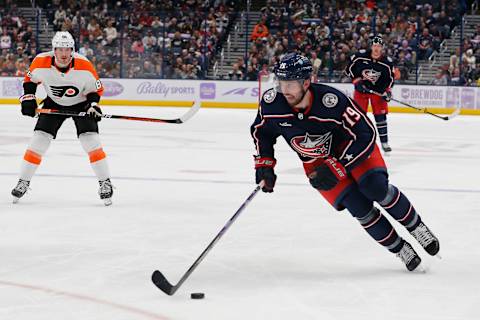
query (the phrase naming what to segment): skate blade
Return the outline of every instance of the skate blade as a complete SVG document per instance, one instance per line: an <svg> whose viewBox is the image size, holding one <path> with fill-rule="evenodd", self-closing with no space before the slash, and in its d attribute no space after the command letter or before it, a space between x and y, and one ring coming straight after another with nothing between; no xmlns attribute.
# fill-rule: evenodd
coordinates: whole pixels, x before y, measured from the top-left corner
<svg viewBox="0 0 480 320"><path fill-rule="evenodd" d="M438 253L433 257L439 258L437 259L442 260L443 259L441 255Z"/></svg>
<svg viewBox="0 0 480 320"><path fill-rule="evenodd" d="M112 205L112 201L111 198L107 198L109 199L103 199L104 203L105 206L109 206Z"/></svg>
<svg viewBox="0 0 480 320"><path fill-rule="evenodd" d="M18 203L18 202L20 198L15 197L14 196L12 201L13 203L14 204Z"/></svg>
<svg viewBox="0 0 480 320"><path fill-rule="evenodd" d="M429 268L424 267L423 264L420 264L414 271L418 273L427 273L428 269Z"/></svg>

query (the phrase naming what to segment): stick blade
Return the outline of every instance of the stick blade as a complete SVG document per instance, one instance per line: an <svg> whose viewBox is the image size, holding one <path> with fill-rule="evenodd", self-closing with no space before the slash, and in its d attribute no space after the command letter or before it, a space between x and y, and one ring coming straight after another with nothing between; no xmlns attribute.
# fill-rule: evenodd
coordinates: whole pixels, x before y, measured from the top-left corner
<svg viewBox="0 0 480 320"><path fill-rule="evenodd" d="M168 295L173 295L175 292L174 287L172 286L161 272L157 270L156 269L153 273L151 278L154 285Z"/></svg>
<svg viewBox="0 0 480 320"><path fill-rule="evenodd" d="M461 108L459 107L457 107L452 114L448 115L446 118L446 120L449 120L455 117L460 114L461 110Z"/></svg>
<svg viewBox="0 0 480 320"><path fill-rule="evenodd" d="M197 113L201 106L201 105L200 101L194 101L192 106L183 116L178 119L176 119L176 123L179 124L183 123L190 119L194 115Z"/></svg>

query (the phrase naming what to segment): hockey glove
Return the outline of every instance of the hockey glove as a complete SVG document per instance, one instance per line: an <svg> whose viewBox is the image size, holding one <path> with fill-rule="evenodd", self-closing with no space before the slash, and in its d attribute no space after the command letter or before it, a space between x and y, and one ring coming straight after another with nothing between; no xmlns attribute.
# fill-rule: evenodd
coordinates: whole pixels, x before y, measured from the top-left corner
<svg viewBox="0 0 480 320"><path fill-rule="evenodd" d="M392 97L392 92L388 90L382 95L382 97L386 102L390 102Z"/></svg>
<svg viewBox="0 0 480 320"><path fill-rule="evenodd" d="M277 176L275 175L274 171L274 167L276 163L276 159L265 157L256 157L255 160L256 179L256 183L259 184L263 181L264 183L262 189L263 192L271 193L273 191Z"/></svg>
<svg viewBox="0 0 480 320"><path fill-rule="evenodd" d="M354 82L354 84L355 90L361 93L369 93L369 90L366 88L364 80L358 80Z"/></svg>
<svg viewBox="0 0 480 320"><path fill-rule="evenodd" d="M96 102L91 102L87 105L86 110L87 116L97 121L100 121L102 116L102 112L100 108Z"/></svg>
<svg viewBox="0 0 480 320"><path fill-rule="evenodd" d="M344 166L340 163L333 157L328 157L320 166L316 167L314 171L309 175L310 184L315 188L319 190L326 191L333 189L340 181L346 178L347 174Z"/></svg>
<svg viewBox="0 0 480 320"><path fill-rule="evenodd" d="M38 107L35 95L33 94L25 94L20 97L21 107L21 111L22 115L33 117L35 117L36 112L35 111Z"/></svg>

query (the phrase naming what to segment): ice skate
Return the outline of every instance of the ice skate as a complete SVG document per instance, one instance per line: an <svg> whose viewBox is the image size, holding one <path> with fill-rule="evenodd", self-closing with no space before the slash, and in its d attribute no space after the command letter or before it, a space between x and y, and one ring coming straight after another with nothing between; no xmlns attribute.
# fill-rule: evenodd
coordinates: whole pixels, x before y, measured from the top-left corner
<svg viewBox="0 0 480 320"><path fill-rule="evenodd" d="M433 256L437 255L439 251L439 243L438 238L436 238L427 226L422 222L414 229L414 230L410 232L413 237L420 243L427 253Z"/></svg>
<svg viewBox="0 0 480 320"><path fill-rule="evenodd" d="M105 180L99 181L100 188L99 189L99 193L100 199L104 201L105 206L108 206L112 204L112 200L111 200L113 193L113 187L109 178Z"/></svg>
<svg viewBox="0 0 480 320"><path fill-rule="evenodd" d="M415 270L419 266L421 262L421 258L419 256L408 242L405 241L404 244L401 249L396 255L403 261L409 271L411 271Z"/></svg>
<svg viewBox="0 0 480 320"><path fill-rule="evenodd" d="M382 150L386 153L388 153L392 151L392 149L389 145L388 142L382 142L381 144Z"/></svg>
<svg viewBox="0 0 480 320"><path fill-rule="evenodd" d="M19 179L19 180L16 186L11 192L11 193L13 197L13 203L17 203L21 197L23 197L25 194L29 189L29 185L30 181Z"/></svg>

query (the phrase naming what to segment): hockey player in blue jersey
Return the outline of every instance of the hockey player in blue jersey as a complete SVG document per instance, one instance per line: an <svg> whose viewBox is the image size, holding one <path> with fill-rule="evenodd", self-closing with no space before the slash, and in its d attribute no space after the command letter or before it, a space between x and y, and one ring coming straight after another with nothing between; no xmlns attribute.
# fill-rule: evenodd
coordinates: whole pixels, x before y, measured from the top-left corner
<svg viewBox="0 0 480 320"><path fill-rule="evenodd" d="M355 217L370 236L391 252L396 254L405 264L408 270L412 271L420 265L421 259L409 243L397 234L394 228L381 212L374 204L375 202L406 228L430 255L436 255L439 250L439 241L428 228L405 195L396 187L389 183L387 168L377 145L375 127L360 107L351 99L335 88L325 85L311 83L312 66L309 59L296 53L289 53L282 58L275 69L276 87L264 93L256 118L251 127L251 133L256 147L255 166L257 183L263 182L262 191L273 192L277 176L274 171L275 164L274 145L278 137L282 136L303 162L304 170L312 186L319 191L326 200L338 210L346 209Z"/></svg>
<svg viewBox="0 0 480 320"><path fill-rule="evenodd" d="M381 36L377 35L370 40L371 49L367 50L361 50L352 56L350 62L345 71L347 75L351 78L354 85L354 100L366 113L370 101L382 148L385 153L391 152L391 148L388 142L388 126L387 122L388 104L392 96L392 89L395 78L395 70L392 59L384 55L384 42Z"/></svg>

